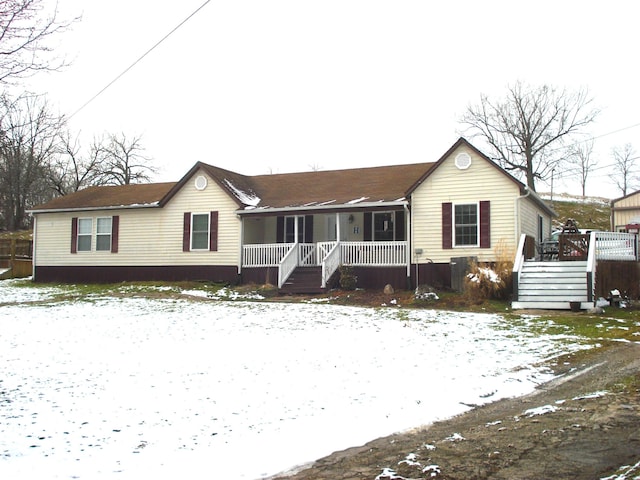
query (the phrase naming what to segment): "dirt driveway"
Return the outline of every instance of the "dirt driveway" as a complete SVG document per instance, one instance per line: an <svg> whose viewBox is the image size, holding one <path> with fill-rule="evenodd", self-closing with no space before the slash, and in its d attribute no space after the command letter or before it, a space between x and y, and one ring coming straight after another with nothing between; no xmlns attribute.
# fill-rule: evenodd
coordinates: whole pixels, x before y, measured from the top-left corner
<svg viewBox="0 0 640 480"><path fill-rule="evenodd" d="M452 419L404 433L377 439L365 445L334 453L297 472L273 478L290 480L341 479L394 480L409 479L507 479L512 480L535 479L598 479L616 474L620 466L637 466L611 477L622 480L640 477L640 344L614 343L591 351L561 358L553 367L560 376L525 397L504 400L480 407Z"/></svg>

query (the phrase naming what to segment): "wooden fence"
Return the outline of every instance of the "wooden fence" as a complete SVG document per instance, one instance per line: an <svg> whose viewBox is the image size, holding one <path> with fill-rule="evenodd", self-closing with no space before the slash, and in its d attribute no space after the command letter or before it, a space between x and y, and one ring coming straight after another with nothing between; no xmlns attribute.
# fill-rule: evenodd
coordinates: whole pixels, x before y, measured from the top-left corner
<svg viewBox="0 0 640 480"><path fill-rule="evenodd" d="M0 279L5 278L15 278L26 277L32 274L32 261L33 243L31 240L15 239L0 239Z"/></svg>

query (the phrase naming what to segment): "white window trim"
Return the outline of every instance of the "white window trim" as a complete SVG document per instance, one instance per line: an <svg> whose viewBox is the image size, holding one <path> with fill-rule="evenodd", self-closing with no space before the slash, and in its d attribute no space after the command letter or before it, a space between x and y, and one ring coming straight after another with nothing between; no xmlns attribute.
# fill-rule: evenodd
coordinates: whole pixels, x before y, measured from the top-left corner
<svg viewBox="0 0 640 480"><path fill-rule="evenodd" d="M480 202L462 202L453 204L452 219L452 242L453 248L479 248L480 244ZM476 244L464 244L458 245L456 242L456 207L467 205L476 205Z"/></svg>
<svg viewBox="0 0 640 480"><path fill-rule="evenodd" d="M76 243L76 253L87 253L92 252L94 247L93 243L93 230L94 226L93 217L80 217L77 222ZM83 220L85 221L87 220L91 222L91 230L88 234L86 233L81 233L80 230L81 230L80 226ZM88 250L80 248L80 241L81 237L89 237L90 241L89 249Z"/></svg>
<svg viewBox="0 0 640 480"><path fill-rule="evenodd" d="M209 251L210 238L211 234L211 223L210 212L202 212L200 213L196 212L192 212L191 215L190 241L190 251ZM202 248L194 248L194 216L204 216L206 215L207 219L207 240L206 247Z"/></svg>
<svg viewBox="0 0 640 480"><path fill-rule="evenodd" d="M95 236L96 237L95 246L96 251L105 252L110 252L111 250L113 230L113 217L96 217L96 221L95 223L96 227L96 231ZM104 233L100 233L98 230L99 220L104 219L109 219L109 234ZM104 237L109 236L108 248L104 249L98 249L98 237Z"/></svg>

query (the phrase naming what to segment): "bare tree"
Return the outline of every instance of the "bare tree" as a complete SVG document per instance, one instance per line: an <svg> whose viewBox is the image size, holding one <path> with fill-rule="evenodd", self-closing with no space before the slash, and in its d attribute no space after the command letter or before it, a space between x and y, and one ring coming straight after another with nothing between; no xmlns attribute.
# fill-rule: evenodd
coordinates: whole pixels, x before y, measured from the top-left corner
<svg viewBox="0 0 640 480"><path fill-rule="evenodd" d="M487 142L490 149L489 153L502 167L518 176L524 177L529 188L535 191L535 180L547 181L554 169L560 170L559 166L566 156L566 141L594 121L600 111L591 107L592 101L586 90L579 90L574 92L545 85L533 88L518 81L515 85L509 86L507 95L504 99L495 101L482 94L479 106L468 106L460 121L474 137L480 136Z"/></svg>
<svg viewBox="0 0 640 480"><path fill-rule="evenodd" d="M576 144L570 147L570 155L568 158L568 162L570 166L570 171L572 175L577 175L579 179L583 197L586 197L586 183L589 175L597 165L597 160L592 156L594 143L592 140Z"/></svg>
<svg viewBox="0 0 640 480"><path fill-rule="evenodd" d="M56 151L56 143L60 129L64 122L64 118L52 113L45 98L37 95L26 94L14 100L5 95L0 100L0 106L2 117L0 121L0 205L6 228L14 230L28 227L29 221L26 211L28 207L51 199L52 193L46 181L47 172L49 161Z"/></svg>
<svg viewBox="0 0 640 480"><path fill-rule="evenodd" d="M53 49L50 44L52 37L69 29L72 24L80 18L74 18L68 21L59 20L58 16L57 3L51 2L52 8L45 8L46 1L41 0L0 0L0 83L9 83L13 80L29 76L39 71L55 71L66 65L65 59L56 59L53 55Z"/></svg>
<svg viewBox="0 0 640 480"><path fill-rule="evenodd" d="M93 145L88 152L83 154L78 136L72 138L70 131L65 131L60 134L58 153L50 163L48 177L49 184L56 194L61 195L65 195L79 190L90 185L97 184L102 172L101 170L100 153Z"/></svg>
<svg viewBox="0 0 640 480"><path fill-rule="evenodd" d="M635 150L629 142L622 147L615 147L612 149L613 165L613 172L609 176L615 185L620 189L622 196L626 196L637 180L634 176L638 170L636 164L637 158Z"/></svg>
<svg viewBox="0 0 640 480"><path fill-rule="evenodd" d="M151 159L143 155L144 149L141 143L141 136L134 136L130 139L122 132L120 135L111 134L100 140L95 140L93 148L98 156L101 166L101 172L96 180L99 184L114 185L129 185L127 184L149 182L152 175L157 173L157 169L150 164Z"/></svg>

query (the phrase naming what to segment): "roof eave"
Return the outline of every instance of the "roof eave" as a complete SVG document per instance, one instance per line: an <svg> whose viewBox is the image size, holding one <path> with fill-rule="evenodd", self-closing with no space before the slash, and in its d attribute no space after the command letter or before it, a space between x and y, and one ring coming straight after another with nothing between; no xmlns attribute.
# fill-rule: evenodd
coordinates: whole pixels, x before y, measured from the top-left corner
<svg viewBox="0 0 640 480"><path fill-rule="evenodd" d="M313 205L308 205L292 207L277 207L273 208L267 207L266 208L256 207L247 208L235 211L239 215L246 215L271 214L306 211L304 212L316 211L321 212L325 211L346 210L355 210L371 208L402 207L409 205L408 200L400 200L387 202L382 201L376 202L362 202L350 204L335 204Z"/></svg>
<svg viewBox="0 0 640 480"><path fill-rule="evenodd" d="M155 208L160 208L158 201L150 204L137 204L129 205L90 207L65 208L43 209L38 209L26 210L26 213L32 214L51 213L71 213L75 212L98 211L120 210L125 209Z"/></svg>

